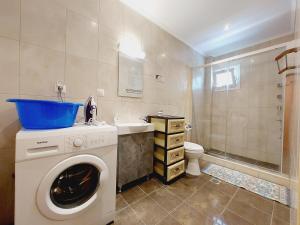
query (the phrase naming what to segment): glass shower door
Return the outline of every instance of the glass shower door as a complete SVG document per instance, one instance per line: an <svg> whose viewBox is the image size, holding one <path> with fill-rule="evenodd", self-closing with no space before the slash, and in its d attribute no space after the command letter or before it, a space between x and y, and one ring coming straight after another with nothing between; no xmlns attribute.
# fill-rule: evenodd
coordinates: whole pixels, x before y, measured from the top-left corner
<svg viewBox="0 0 300 225"><path fill-rule="evenodd" d="M214 65L211 68L211 125L210 146L209 153L214 154L218 156L240 161L280 172L282 153L283 107L283 78L277 74L276 64L274 58L284 49L278 49L269 51L246 57Z"/></svg>

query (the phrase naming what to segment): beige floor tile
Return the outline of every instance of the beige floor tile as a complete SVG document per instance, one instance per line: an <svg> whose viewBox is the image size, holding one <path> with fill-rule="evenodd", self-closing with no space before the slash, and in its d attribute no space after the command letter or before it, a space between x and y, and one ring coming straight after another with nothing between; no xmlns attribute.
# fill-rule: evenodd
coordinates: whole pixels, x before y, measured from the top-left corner
<svg viewBox="0 0 300 225"><path fill-rule="evenodd" d="M273 218L272 220L272 224L270 225L289 225L291 224L287 221L283 221L277 218Z"/></svg>
<svg viewBox="0 0 300 225"><path fill-rule="evenodd" d="M226 210L221 218L222 223L221 221L219 224L224 225L253 225L241 217L233 213L228 210ZM216 224L218 224L217 222Z"/></svg>
<svg viewBox="0 0 300 225"><path fill-rule="evenodd" d="M116 217L114 221L114 225L143 225L143 222L137 218L137 217L133 210L129 207L128 207L123 210L122 210L116 214Z"/></svg>
<svg viewBox="0 0 300 225"><path fill-rule="evenodd" d="M234 199L245 203L260 210L269 214L271 214L273 209L273 201L269 200L251 192L247 191L243 189L239 189Z"/></svg>
<svg viewBox="0 0 300 225"><path fill-rule="evenodd" d="M195 176L187 175L182 178L183 179L178 180L188 186L199 188L200 188L209 181L210 178L211 180L211 177L207 175L202 173L200 176Z"/></svg>
<svg viewBox="0 0 300 225"><path fill-rule="evenodd" d="M155 179L153 178L145 182L138 186L142 189L142 190L148 194L162 187L164 185Z"/></svg>
<svg viewBox="0 0 300 225"><path fill-rule="evenodd" d="M175 195L171 192L167 190L162 188L150 194L150 197L156 201L160 206L169 212L174 209L179 205L180 205L182 201Z"/></svg>
<svg viewBox="0 0 300 225"><path fill-rule="evenodd" d="M213 189L209 189L205 186L202 188L198 190L195 194L188 198L186 202L192 207L198 211L211 216L219 216L222 212L229 201L231 197Z"/></svg>
<svg viewBox="0 0 300 225"><path fill-rule="evenodd" d="M185 204L175 210L171 215L175 218L176 221L182 225L213 225L212 218L204 214L200 213L188 206L188 205Z"/></svg>
<svg viewBox="0 0 300 225"><path fill-rule="evenodd" d="M159 223L158 225L181 225L180 223L176 221L173 217L169 216L168 216L165 218L160 222Z"/></svg>
<svg viewBox="0 0 300 225"><path fill-rule="evenodd" d="M144 222L148 225L152 225L156 224L161 220L167 215L167 212L160 207L156 202L149 197L147 197L137 202L131 205L131 206L135 212L138 218Z"/></svg>
<svg viewBox="0 0 300 225"><path fill-rule="evenodd" d="M189 197L194 193L196 192L198 188L194 185L186 184L178 180L174 183L168 186L167 189L174 193L177 196L181 199L183 200Z"/></svg>
<svg viewBox="0 0 300 225"><path fill-rule="evenodd" d="M134 187L121 193L122 197L130 204L134 203L135 201L139 200L147 195L137 186L135 187Z"/></svg>
<svg viewBox="0 0 300 225"><path fill-rule="evenodd" d="M117 194L116 199L116 210L118 211L126 207L127 205L128 207L128 204L122 196L121 194Z"/></svg>
<svg viewBox="0 0 300 225"><path fill-rule="evenodd" d="M289 222L290 220L290 208L282 204L275 202L274 207L273 217L279 219L283 221L285 221Z"/></svg>
<svg viewBox="0 0 300 225"><path fill-rule="evenodd" d="M229 196L233 196L233 194L237 191L238 187L235 186L228 183L222 181L218 184L209 181L205 184L205 188L219 191L220 192Z"/></svg>
<svg viewBox="0 0 300 225"><path fill-rule="evenodd" d="M234 199L230 204L228 207L232 212L238 215L249 222L254 224L257 225L266 225L270 224L271 220L271 215L270 215L259 210L243 202Z"/></svg>

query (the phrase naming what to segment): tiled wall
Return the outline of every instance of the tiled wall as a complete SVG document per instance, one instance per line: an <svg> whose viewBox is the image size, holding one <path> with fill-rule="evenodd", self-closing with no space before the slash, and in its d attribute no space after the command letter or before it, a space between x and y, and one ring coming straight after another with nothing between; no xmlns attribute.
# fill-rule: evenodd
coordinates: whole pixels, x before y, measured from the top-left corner
<svg viewBox="0 0 300 225"><path fill-rule="evenodd" d="M193 135L193 139L197 142L201 144L206 148L210 148L261 161L268 162L280 165L282 149L281 128L282 112L278 111L278 106L283 106L282 100L277 99L277 95L283 94L283 88L278 88L277 84L282 83L282 79L277 73L276 63L274 61L275 56L283 50L279 49L274 51L263 53L233 61L203 68L194 69L194 85L193 90L194 98L201 99L201 105L198 101L194 101L193 122L194 126ZM240 86L237 90L221 91L212 90L211 70L240 64ZM206 64L212 60L208 58Z"/></svg>
<svg viewBox="0 0 300 225"><path fill-rule="evenodd" d="M283 101L277 98L277 94L283 98L283 87L276 87L283 82L282 77L277 74L277 68L274 59L284 49L279 49L226 63L214 66L215 69L233 65L240 65L240 88L227 91L213 91L212 96L212 111L211 134L211 148L265 162L273 163L277 165L281 164L282 142L282 130L283 110L279 111L279 107L283 107Z"/></svg>
<svg viewBox="0 0 300 225"><path fill-rule="evenodd" d="M56 99L54 88L56 81L63 81L67 87L66 100L77 101L83 101L90 95L96 95L96 88L103 88L106 96L97 98L99 109L99 118L108 122L112 122L115 115L122 119L135 119L144 115L162 110L166 113L184 115L190 120L191 116L191 71L190 67L203 58L187 46L158 27L123 5L118 0L0 0L0 130L0 224L7 224L13 220L13 181L12 177L14 164L14 138L19 126L16 113L13 105L4 101L8 98L15 97L45 99ZM128 32L136 36L141 42L146 54L144 65L144 97L139 99L117 97L118 65L117 55L118 41L121 35ZM155 74L163 75L164 82L159 82L154 79Z"/></svg>

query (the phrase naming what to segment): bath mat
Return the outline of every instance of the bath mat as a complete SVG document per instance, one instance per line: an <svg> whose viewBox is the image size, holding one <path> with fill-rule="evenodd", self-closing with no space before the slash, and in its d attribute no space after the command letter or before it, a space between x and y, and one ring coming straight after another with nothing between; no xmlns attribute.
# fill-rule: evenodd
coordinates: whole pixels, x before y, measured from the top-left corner
<svg viewBox="0 0 300 225"><path fill-rule="evenodd" d="M253 192L262 196L279 202L286 205L289 205L289 189L283 186L249 175L214 164L210 164L202 171L207 174L229 183L246 189L247 190Z"/></svg>

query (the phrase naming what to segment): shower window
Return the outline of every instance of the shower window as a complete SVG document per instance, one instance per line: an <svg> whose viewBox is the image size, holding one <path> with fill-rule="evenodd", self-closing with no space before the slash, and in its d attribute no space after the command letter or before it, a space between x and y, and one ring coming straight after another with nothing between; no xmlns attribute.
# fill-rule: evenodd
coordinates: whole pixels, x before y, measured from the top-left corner
<svg viewBox="0 0 300 225"><path fill-rule="evenodd" d="M227 68L218 69L213 72L213 81L214 89L217 91L224 91L228 89L228 90L239 89L240 87L240 67L241 66L237 65L235 66L234 66Z"/></svg>

